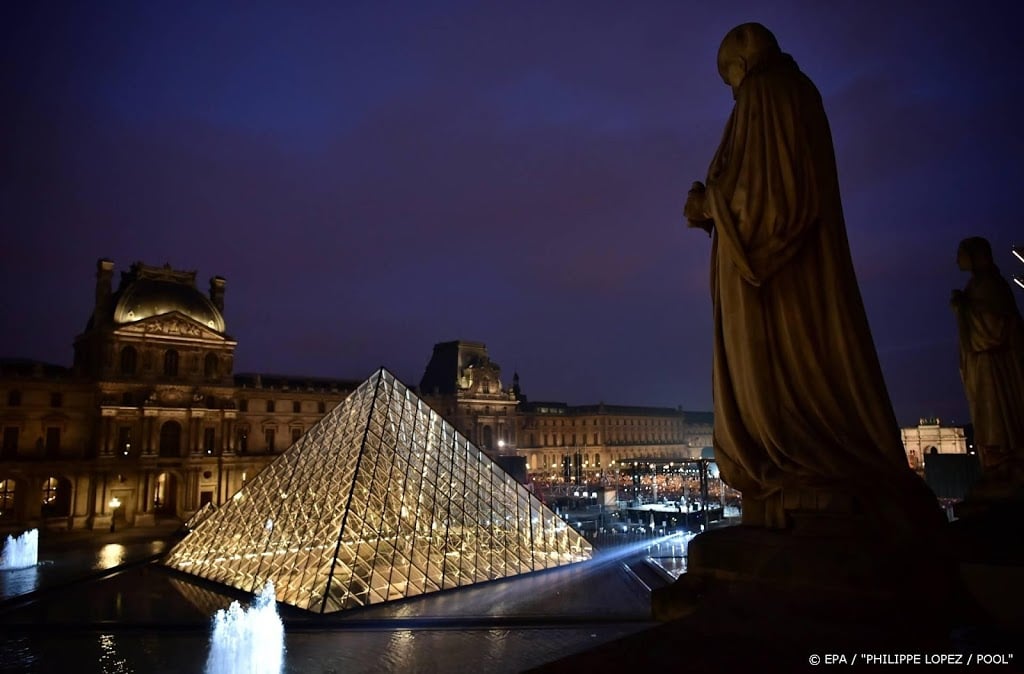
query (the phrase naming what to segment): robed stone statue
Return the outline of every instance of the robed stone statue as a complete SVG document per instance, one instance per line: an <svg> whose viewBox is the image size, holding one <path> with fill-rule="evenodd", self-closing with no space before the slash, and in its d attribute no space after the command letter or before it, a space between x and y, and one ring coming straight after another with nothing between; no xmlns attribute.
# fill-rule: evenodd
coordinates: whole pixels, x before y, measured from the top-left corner
<svg viewBox="0 0 1024 674"><path fill-rule="evenodd" d="M951 302L957 317L959 332L960 370L974 428L974 439L987 480L1021 484L1024 454L1024 323L1009 284L994 263L990 243L982 237L972 237L960 242L957 257L958 267L972 275L964 289L953 291Z"/></svg>
<svg viewBox="0 0 1024 674"><path fill-rule="evenodd" d="M782 52L773 34L759 23L745 23L725 36L718 54L718 72L731 89L736 102L704 183L693 183L684 212L690 224L712 233L711 277L714 323L713 386L715 455L725 482L743 493L743 524L779 529L793 528L795 516L819 513L855 515L897 536L917 530L941 527L941 515L933 495L910 468L878 360L855 275L847 239L830 128L818 90L790 56Z"/></svg>

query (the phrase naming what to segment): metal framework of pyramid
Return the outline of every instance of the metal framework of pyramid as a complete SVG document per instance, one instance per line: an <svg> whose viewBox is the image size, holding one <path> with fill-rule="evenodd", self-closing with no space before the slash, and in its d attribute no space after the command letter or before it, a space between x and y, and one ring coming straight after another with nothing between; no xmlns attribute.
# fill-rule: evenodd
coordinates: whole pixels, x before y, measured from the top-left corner
<svg viewBox="0 0 1024 674"><path fill-rule="evenodd" d="M555 567L591 558L592 548L583 538L386 370L379 370L172 549L165 562L171 568L253 593L271 579L279 601L317 613L330 613Z"/></svg>

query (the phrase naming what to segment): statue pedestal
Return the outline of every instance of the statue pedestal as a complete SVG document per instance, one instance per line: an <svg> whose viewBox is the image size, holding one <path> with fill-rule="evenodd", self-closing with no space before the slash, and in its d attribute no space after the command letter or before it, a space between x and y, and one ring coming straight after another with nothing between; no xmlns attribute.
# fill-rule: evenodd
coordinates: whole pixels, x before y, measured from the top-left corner
<svg viewBox="0 0 1024 674"><path fill-rule="evenodd" d="M741 612L770 621L778 612L804 616L824 615L834 625L878 621L879 615L901 615L908 621L907 629L921 629L923 634L932 634L948 625L951 596L956 595L956 570L951 560L937 558L909 541L902 544L886 541L853 518L810 513L804 516L794 513L794 528L785 530L740 526L707 531L689 542L687 573L672 585L652 593L652 613L657 620L674 620L704 609L709 602L736 604Z"/></svg>

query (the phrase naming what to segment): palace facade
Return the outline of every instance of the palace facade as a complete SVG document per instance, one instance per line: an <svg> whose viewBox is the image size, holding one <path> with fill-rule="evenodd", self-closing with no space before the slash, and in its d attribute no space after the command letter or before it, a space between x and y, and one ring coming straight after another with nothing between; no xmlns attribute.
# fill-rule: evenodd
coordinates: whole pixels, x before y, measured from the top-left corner
<svg viewBox="0 0 1024 674"><path fill-rule="evenodd" d="M236 342L227 332L223 316L225 280L212 277L207 295L197 290L194 273L136 263L122 273L116 289L113 282L114 266L110 260L98 261L94 309L84 330L74 341L74 362L70 368L21 360L0 361L0 425L4 431L0 455L0 526L40 525L53 528L105 528L149 525L162 518L186 519L206 503L220 504L360 383L318 378L232 373Z"/></svg>
<svg viewBox="0 0 1024 674"><path fill-rule="evenodd" d="M572 406L562 402L530 402L521 390L518 374L513 374L511 387L502 387L500 367L489 358L485 344L476 342L454 341L436 345L419 386L420 395L475 444L492 456L512 455L524 458L529 478L573 482L593 482L622 461L645 458L665 460L695 458L708 454L712 445L712 412L685 412L680 409L599 404Z"/></svg>
<svg viewBox="0 0 1024 674"><path fill-rule="evenodd" d="M186 520L206 504L220 505L362 382L353 380L233 372L236 341L228 332L224 317L225 279L214 276L205 294L196 286L196 273L135 263L114 284L114 262L102 259L97 264L94 308L83 331L75 340L72 367L16 359L0 361L0 528L103 529L151 525L160 520ZM509 387L502 386L500 366L490 360L484 343L460 341L436 344L418 388L421 396L491 457L520 457L532 478L593 481L620 460L639 458L679 458L699 456L711 443L711 415L664 408L529 402L520 390L517 375Z"/></svg>

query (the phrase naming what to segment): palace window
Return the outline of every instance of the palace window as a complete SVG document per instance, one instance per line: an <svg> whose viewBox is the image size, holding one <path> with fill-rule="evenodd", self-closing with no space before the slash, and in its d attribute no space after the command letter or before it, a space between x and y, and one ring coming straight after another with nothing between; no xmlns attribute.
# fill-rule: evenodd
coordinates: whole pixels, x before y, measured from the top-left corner
<svg viewBox="0 0 1024 674"><path fill-rule="evenodd" d="M207 427L204 429L203 446L203 450L206 455L211 455L214 453L215 445L215 429L212 427Z"/></svg>
<svg viewBox="0 0 1024 674"><path fill-rule="evenodd" d="M325 414L326 410L326 406L324 401L318 401L317 405L318 407L318 413L321 414Z"/></svg>
<svg viewBox="0 0 1024 674"><path fill-rule="evenodd" d="M179 356L177 351L173 350L169 350L165 352L164 359L164 376L177 376L178 372Z"/></svg>
<svg viewBox="0 0 1024 674"><path fill-rule="evenodd" d="M264 430L265 436L265 440L266 448L267 452L272 452L276 451L275 443L276 439L276 432L274 428L269 428Z"/></svg>
<svg viewBox="0 0 1024 674"><path fill-rule="evenodd" d="M238 407L239 411L244 412L248 412L248 399L239 399L238 403Z"/></svg>
<svg viewBox="0 0 1024 674"><path fill-rule="evenodd" d="M298 428L291 428L291 440L292 444L296 443L300 438L302 434L302 429Z"/></svg>
<svg viewBox="0 0 1024 674"><path fill-rule="evenodd" d="M52 456L58 453L60 449L60 437L61 433L59 427L48 427L46 430L46 437L45 448L48 456Z"/></svg>
<svg viewBox="0 0 1024 674"><path fill-rule="evenodd" d="M137 354L135 348L131 346L126 346L121 349L120 356L120 370L122 375L129 376L135 374L137 365Z"/></svg>
<svg viewBox="0 0 1024 674"><path fill-rule="evenodd" d="M19 441L19 427L5 427L3 435L2 454L2 458L14 458L17 453Z"/></svg>
<svg viewBox="0 0 1024 674"><path fill-rule="evenodd" d="M60 392L52 392L50 398L50 406L54 408L58 408L62 407L63 403L63 394Z"/></svg>
<svg viewBox="0 0 1024 674"><path fill-rule="evenodd" d="M159 436L159 455L162 457L178 457L181 453L181 426L177 421L169 420L162 425Z"/></svg>
<svg viewBox="0 0 1024 674"><path fill-rule="evenodd" d="M56 502L59 483L56 477L49 477L44 483L42 489L42 505L50 505Z"/></svg>
<svg viewBox="0 0 1024 674"><path fill-rule="evenodd" d="M295 414L301 413L301 402L299 401L293 401L292 405L293 413L297 413Z"/></svg>
<svg viewBox="0 0 1024 674"><path fill-rule="evenodd" d="M206 378L211 379L217 378L219 374L218 361L216 354L212 353L208 353L205 357L204 362L204 374Z"/></svg>
<svg viewBox="0 0 1024 674"><path fill-rule="evenodd" d="M21 405L22 395L20 390L15 389L8 392L7 404L11 407L16 407Z"/></svg>
<svg viewBox="0 0 1024 674"><path fill-rule="evenodd" d="M16 486L14 480L10 479L0 480L0 517L13 516L14 500Z"/></svg>
<svg viewBox="0 0 1024 674"><path fill-rule="evenodd" d="M266 403L266 410L269 414L275 412L275 401L273 400L267 400Z"/></svg>

